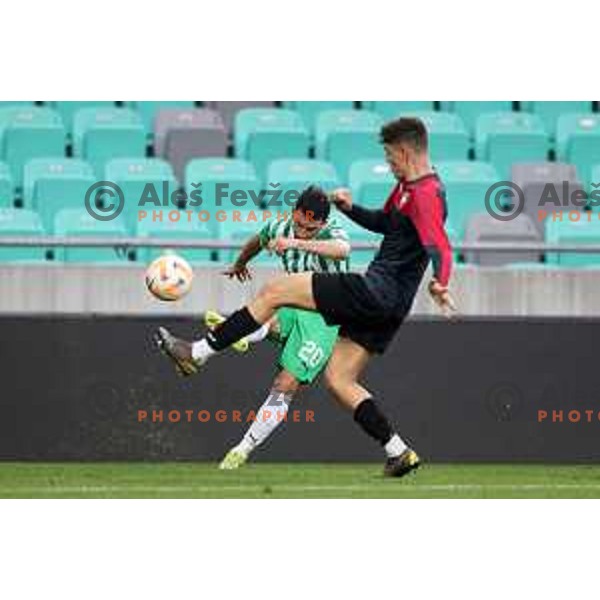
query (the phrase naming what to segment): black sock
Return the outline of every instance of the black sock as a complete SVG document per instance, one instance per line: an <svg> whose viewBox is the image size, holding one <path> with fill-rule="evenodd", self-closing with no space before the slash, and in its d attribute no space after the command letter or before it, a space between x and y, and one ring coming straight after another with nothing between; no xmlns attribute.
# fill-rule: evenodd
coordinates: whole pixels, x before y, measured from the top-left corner
<svg viewBox="0 0 600 600"><path fill-rule="evenodd" d="M206 339L211 348L216 351L221 351L260 328L261 324L256 322L247 308L245 307L234 313L219 326L214 330L207 333Z"/></svg>
<svg viewBox="0 0 600 600"><path fill-rule="evenodd" d="M383 446L392 438L393 434L392 428L388 420L385 416L379 409L373 399L367 398L358 405L354 412L354 419L368 435L376 440Z"/></svg>

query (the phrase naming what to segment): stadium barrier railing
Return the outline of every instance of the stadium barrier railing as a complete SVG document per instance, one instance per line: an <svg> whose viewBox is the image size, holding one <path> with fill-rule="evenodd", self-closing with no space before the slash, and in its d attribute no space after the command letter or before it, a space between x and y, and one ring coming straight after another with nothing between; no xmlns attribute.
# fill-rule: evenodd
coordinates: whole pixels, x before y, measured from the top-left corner
<svg viewBox="0 0 600 600"><path fill-rule="evenodd" d="M132 237L90 237L30 236L1 236L0 241L0 247L86 247L143 248L151 247L156 248L174 249L179 248L220 250L239 249L244 245L244 241L223 240L169 239L165 238L155 239ZM567 253L600 254L600 244L557 244L535 243L507 243L485 242L484 243L454 244L453 249L459 253L472 252L513 252L517 251L547 253ZM355 242L351 244L353 250L370 250L379 248L379 242Z"/></svg>

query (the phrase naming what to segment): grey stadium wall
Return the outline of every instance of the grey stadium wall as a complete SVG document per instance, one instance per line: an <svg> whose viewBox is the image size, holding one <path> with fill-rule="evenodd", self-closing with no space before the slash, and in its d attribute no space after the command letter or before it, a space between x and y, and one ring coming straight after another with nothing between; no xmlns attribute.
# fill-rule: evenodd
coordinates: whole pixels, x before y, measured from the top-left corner
<svg viewBox="0 0 600 600"><path fill-rule="evenodd" d="M229 281L222 276L223 264L194 265L195 281L191 294L178 303L160 303L149 296L143 284L145 266L140 263L125 263L118 266L97 264L70 264L46 262L35 264L0 264L0 314L66 314L149 315L180 316L197 314L209 308L217 308L225 312L234 310L251 297L262 284L280 271L268 268L254 268L255 277L248 286ZM581 268L577 269L479 267L460 264L454 271L451 288L459 303L461 314L469 316L554 316L600 317L600 269ZM416 315L436 315L436 309L422 289L411 312Z"/></svg>
<svg viewBox="0 0 600 600"><path fill-rule="evenodd" d="M152 346L151 335L157 324L165 324L185 336L198 329L198 321L189 317L85 315L12 315L0 316L0 355L2 362L2 392L0 396L0 460L216 460L243 432L247 424L233 421L238 410L243 421L262 402L274 371L275 348L269 343L261 344L245 357L229 352L211 362L200 376L182 381ZM600 320L579 318L464 318L454 324L419 316L406 323L387 355L372 362L365 379L407 439L430 461L599 461L599 388L597 375L597 341L600 337ZM303 393L292 408L297 412L256 455L258 461L378 461L382 453L354 424L351 416L335 406L321 384Z"/></svg>

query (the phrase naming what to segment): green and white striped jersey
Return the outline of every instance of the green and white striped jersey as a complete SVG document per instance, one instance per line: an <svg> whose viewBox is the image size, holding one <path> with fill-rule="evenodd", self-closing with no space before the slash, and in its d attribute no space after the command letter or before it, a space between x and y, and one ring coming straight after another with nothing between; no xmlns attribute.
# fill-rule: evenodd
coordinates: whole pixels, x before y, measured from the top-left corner
<svg viewBox="0 0 600 600"><path fill-rule="evenodd" d="M296 249L288 249L281 257L284 270L288 273L294 273L311 271L316 272L346 272L349 268L349 259L336 260ZM266 223L259 233L261 247L265 249L270 241L279 237L294 238L293 217L289 215L288 219L273 219ZM349 242L348 234L344 229L334 218L330 218L325 225L313 239L318 240L341 240Z"/></svg>

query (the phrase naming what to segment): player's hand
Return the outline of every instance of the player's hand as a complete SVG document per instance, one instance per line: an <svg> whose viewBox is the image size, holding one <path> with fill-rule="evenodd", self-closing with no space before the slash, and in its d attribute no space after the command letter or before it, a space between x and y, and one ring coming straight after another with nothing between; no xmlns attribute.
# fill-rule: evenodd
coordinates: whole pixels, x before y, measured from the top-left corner
<svg viewBox="0 0 600 600"><path fill-rule="evenodd" d="M338 188L332 192L329 196L331 202L335 204L337 208L343 211L347 211L351 210L353 202L352 195L349 189L345 188Z"/></svg>
<svg viewBox="0 0 600 600"><path fill-rule="evenodd" d="M234 278L243 283L248 281L252 279L251 273L246 264L234 263L232 266L225 270L222 274L226 276L230 279Z"/></svg>
<svg viewBox="0 0 600 600"><path fill-rule="evenodd" d="M450 319L456 316L457 312L457 308L454 300L449 292L447 287L442 286L434 277L429 284L429 292L433 300L440 309L444 315L446 317Z"/></svg>
<svg viewBox="0 0 600 600"><path fill-rule="evenodd" d="M267 247L270 252L273 252L280 256L287 250L294 247L295 240L293 239L282 237L277 237L269 242Z"/></svg>

